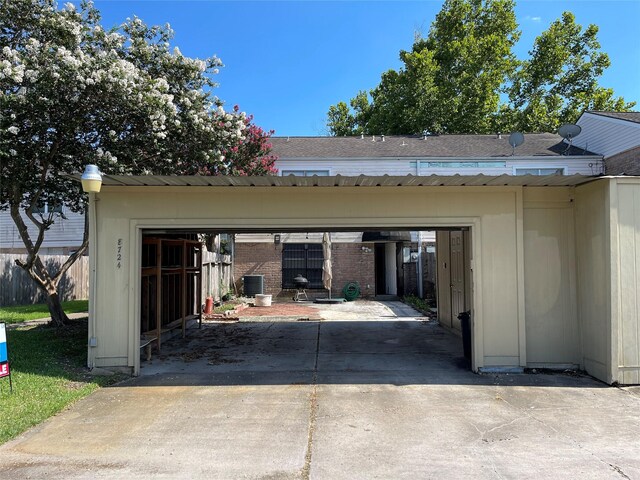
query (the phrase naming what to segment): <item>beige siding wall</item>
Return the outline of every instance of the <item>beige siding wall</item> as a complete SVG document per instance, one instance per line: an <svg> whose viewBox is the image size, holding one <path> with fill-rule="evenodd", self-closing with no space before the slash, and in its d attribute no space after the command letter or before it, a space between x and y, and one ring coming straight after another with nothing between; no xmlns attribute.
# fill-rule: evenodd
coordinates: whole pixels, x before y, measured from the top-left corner
<svg viewBox="0 0 640 480"><path fill-rule="evenodd" d="M515 187L360 187L321 188L133 187L104 187L97 197L97 243L94 247L97 277L94 317L90 326L90 335L96 336L97 346L89 350L89 362L98 365L138 365L137 337L139 328L139 245L142 228L191 227L213 227L230 229L235 227L296 228L315 227L329 230L333 227L374 227L473 226L474 274L476 298L473 315L475 366L480 367L520 365L524 358L524 287L520 277L522 240L518 228L522 189ZM119 269L117 263L118 240L122 242L124 255Z"/></svg>
<svg viewBox="0 0 640 480"><path fill-rule="evenodd" d="M611 323L610 294L611 290L610 261L608 185L607 181L598 181L577 187L575 199L576 217L576 252L578 285L577 283L578 316L581 333L582 351L582 364L587 372L607 382L611 382Z"/></svg>
<svg viewBox="0 0 640 480"><path fill-rule="evenodd" d="M482 290L484 339L483 343L485 364L492 366L515 366L520 365L525 346L520 343L521 328L525 319L520 317L521 313L519 307L520 289L524 287L519 282L518 247L518 234L516 208L517 199L514 195L509 198L503 198L503 213L499 215L490 215L483 219L481 232L483 248L478 258L482 263L482 273L479 279L480 286ZM485 244L497 242L490 247Z"/></svg>
<svg viewBox="0 0 640 480"><path fill-rule="evenodd" d="M617 222L612 223L612 240L614 256L612 260L613 284L612 292L613 306L612 316L617 327L617 355L617 375L614 380L624 384L640 384L640 179L618 179L612 186L612 221L617 216Z"/></svg>
<svg viewBox="0 0 640 480"><path fill-rule="evenodd" d="M524 193L525 316L526 325L527 364L531 366L580 365L580 348L576 298L576 282L574 216L572 197L573 193L571 188L558 188L550 191L531 188L525 188Z"/></svg>
<svg viewBox="0 0 640 480"><path fill-rule="evenodd" d="M115 209L98 201L96 205L98 221L98 233L92 244L98 254L93 258L96 270L99 274L95 287L95 296L89 299L96 311L95 319L90 319L90 337L95 336L98 344L89 351L94 356L89 359L96 366L131 366L135 347L131 318L134 300L141 293L138 287L139 277L135 283L131 276L130 268L135 264L137 276L139 276L138 260L140 256L140 250L130 228L130 221L126 215L127 209L131 209L132 205L125 201ZM118 242L122 245L120 267L118 268ZM137 324L140 317L136 314Z"/></svg>
<svg viewBox="0 0 640 480"><path fill-rule="evenodd" d="M578 283L578 309L581 331L583 362L587 372L609 383L634 384L640 381L640 179L619 177L588 184L576 189L576 216Z"/></svg>

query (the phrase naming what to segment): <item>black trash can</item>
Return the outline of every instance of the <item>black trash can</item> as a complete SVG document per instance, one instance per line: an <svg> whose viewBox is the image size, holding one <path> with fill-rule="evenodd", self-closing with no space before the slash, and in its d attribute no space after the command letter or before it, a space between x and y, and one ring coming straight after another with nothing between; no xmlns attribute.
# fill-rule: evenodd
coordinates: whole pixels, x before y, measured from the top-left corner
<svg viewBox="0 0 640 480"><path fill-rule="evenodd" d="M471 360L471 322L470 311L460 312L457 318L461 321L461 330L462 334L463 346L464 357L469 360Z"/></svg>

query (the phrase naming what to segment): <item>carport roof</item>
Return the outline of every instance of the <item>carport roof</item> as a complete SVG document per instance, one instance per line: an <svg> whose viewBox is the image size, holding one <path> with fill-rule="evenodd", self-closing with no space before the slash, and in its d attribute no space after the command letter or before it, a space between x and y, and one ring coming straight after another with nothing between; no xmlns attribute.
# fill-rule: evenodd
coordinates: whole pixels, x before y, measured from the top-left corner
<svg viewBox="0 0 640 480"><path fill-rule="evenodd" d="M570 175L550 175L546 176L526 175L517 176L504 174L497 176L480 174L476 175L433 175L426 176L391 176L387 175L379 176L362 175L358 176L316 176L306 177L292 176L174 176L146 175L103 175L103 185L109 187L158 186L266 187L389 187L424 186L575 186L597 180L601 176ZM72 177L79 180L80 174Z"/></svg>

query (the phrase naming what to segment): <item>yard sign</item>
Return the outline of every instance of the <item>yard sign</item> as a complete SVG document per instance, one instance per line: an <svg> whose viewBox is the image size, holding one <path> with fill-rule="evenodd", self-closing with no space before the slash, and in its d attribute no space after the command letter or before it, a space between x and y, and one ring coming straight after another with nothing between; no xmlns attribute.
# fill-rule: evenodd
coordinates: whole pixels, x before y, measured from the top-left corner
<svg viewBox="0 0 640 480"><path fill-rule="evenodd" d="M0 378L3 377L9 376L10 386L11 388L11 383L10 368L8 360L8 354L6 334L6 327L5 323L0 323Z"/></svg>

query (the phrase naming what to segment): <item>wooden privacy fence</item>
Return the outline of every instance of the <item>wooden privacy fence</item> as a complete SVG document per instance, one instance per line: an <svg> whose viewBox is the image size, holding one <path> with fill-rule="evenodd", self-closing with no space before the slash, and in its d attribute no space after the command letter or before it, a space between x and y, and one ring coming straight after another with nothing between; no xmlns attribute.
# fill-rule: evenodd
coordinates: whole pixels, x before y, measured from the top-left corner
<svg viewBox="0 0 640 480"><path fill-rule="evenodd" d="M15 264L16 259L26 261L26 255L12 254L0 254L0 306L26 305L45 302L45 296L24 270ZM59 282L59 293L62 301L80 299L87 299L89 295L89 265L88 256L82 256L74 263ZM50 271L55 271L65 262L68 257L64 255L44 255L40 257Z"/></svg>
<svg viewBox="0 0 640 480"><path fill-rule="evenodd" d="M231 256L205 251L203 252L202 283L202 290L203 299L211 295L217 302L227 293L235 293L233 285Z"/></svg>

